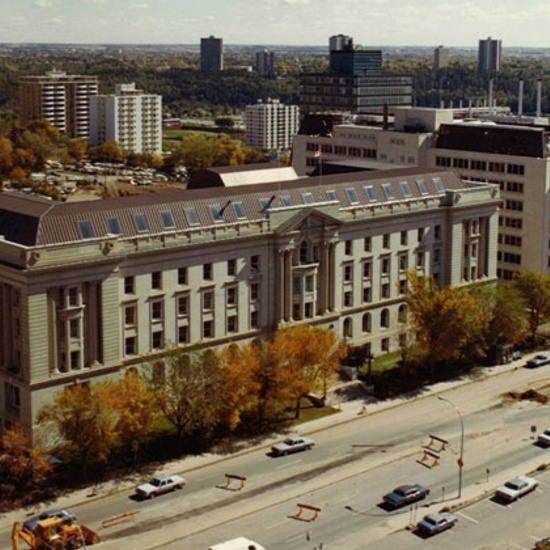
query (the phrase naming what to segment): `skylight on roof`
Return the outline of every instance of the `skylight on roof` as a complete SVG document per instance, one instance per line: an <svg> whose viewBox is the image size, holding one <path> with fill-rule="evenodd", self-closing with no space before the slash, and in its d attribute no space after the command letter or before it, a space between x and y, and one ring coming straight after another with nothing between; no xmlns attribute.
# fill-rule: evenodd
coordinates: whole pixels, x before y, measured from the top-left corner
<svg viewBox="0 0 550 550"><path fill-rule="evenodd" d="M336 192L333 190L327 190L326 192L327 200L332 201L337 201L337 199Z"/></svg>
<svg viewBox="0 0 550 550"><path fill-rule="evenodd" d="M419 191L421 195L427 195L428 193L424 180L416 180L416 183Z"/></svg>
<svg viewBox="0 0 550 550"><path fill-rule="evenodd" d="M145 232L149 231L149 228L145 215L141 214L136 214L134 217L135 222L138 232Z"/></svg>
<svg viewBox="0 0 550 550"><path fill-rule="evenodd" d="M351 204L358 204L359 202L356 192L354 188L347 188L346 191L349 200Z"/></svg>
<svg viewBox="0 0 550 550"><path fill-rule="evenodd" d="M314 203L314 198L312 193L310 192L304 192L306 193L302 193L302 199L305 205L306 204L310 204Z"/></svg>
<svg viewBox="0 0 550 550"><path fill-rule="evenodd" d="M79 225L80 231L81 234L83 239L89 239L94 237L91 225L89 221L78 221Z"/></svg>
<svg viewBox="0 0 550 550"><path fill-rule="evenodd" d="M115 235L119 235L122 233L120 227L119 220L116 218L109 218L107 221L108 231L110 234Z"/></svg>
<svg viewBox="0 0 550 550"><path fill-rule="evenodd" d="M443 183L440 177L433 177L432 180L434 184L435 188L438 193L442 193L445 191Z"/></svg>
<svg viewBox="0 0 550 550"><path fill-rule="evenodd" d="M377 202L377 199L375 195L374 190L372 186L365 186L364 189L367 196L368 201L371 202Z"/></svg>
<svg viewBox="0 0 550 550"><path fill-rule="evenodd" d="M190 226L198 225L199 223L195 207L185 207L184 211L187 221Z"/></svg>
<svg viewBox="0 0 550 550"><path fill-rule="evenodd" d="M285 195L280 197L282 205L286 207L290 206L293 204L289 195Z"/></svg>
<svg viewBox="0 0 550 550"><path fill-rule="evenodd" d="M242 219L246 218L246 216L242 202L232 202L233 206L236 216L238 219Z"/></svg>
<svg viewBox="0 0 550 550"><path fill-rule="evenodd" d="M167 211L160 213L161 218L165 229L171 229L175 228L174 220L173 219L171 212Z"/></svg>
<svg viewBox="0 0 550 550"><path fill-rule="evenodd" d="M221 209L219 204L215 204L213 205L209 205L209 209L214 222L219 223L224 221L222 215Z"/></svg>
<svg viewBox="0 0 550 550"><path fill-rule="evenodd" d="M407 198L411 198L412 196L412 192L409 183L405 181L401 182L400 183L401 189L404 197Z"/></svg>
<svg viewBox="0 0 550 550"><path fill-rule="evenodd" d="M393 190L390 183L386 183L382 185L382 187L384 192L387 200L394 200L395 198L395 194L394 196Z"/></svg>

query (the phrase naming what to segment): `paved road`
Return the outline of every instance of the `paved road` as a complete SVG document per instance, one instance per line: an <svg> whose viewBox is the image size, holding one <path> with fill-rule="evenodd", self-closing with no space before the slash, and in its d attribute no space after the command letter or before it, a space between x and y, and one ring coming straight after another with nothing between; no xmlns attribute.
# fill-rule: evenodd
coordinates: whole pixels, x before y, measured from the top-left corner
<svg viewBox="0 0 550 550"><path fill-rule="evenodd" d="M359 403L342 405L342 414L308 424L302 432L312 432L318 444L313 451L278 459L267 457L265 446L230 458L208 456L166 466L174 471L185 471L190 486L184 491L144 503L131 500L129 489L107 497L102 487L97 494L102 498L75 507L83 522L100 531L104 539L103 548L176 548L180 550L202 548L241 532L250 523L260 542L269 542L268 548L301 548L310 524L289 520L286 516L295 512L296 497L317 496L324 508L320 519L313 528L317 534L324 529L337 540L342 538L338 530L350 533L349 544L354 544L354 536L363 538L362 531L368 526L369 538L385 538L397 524L400 529L410 521L402 514L388 514L377 507L381 495L410 476L432 487L432 498L449 498L456 485L456 461L460 432L458 419L453 408L435 399L434 393L443 391L462 411L466 427L464 485L464 496L469 498L472 491L479 493L487 466L491 468L491 481L515 464L544 460L539 449L527 444L532 424L545 428L545 408L531 403L503 404L500 394L509 389L526 388L543 382L547 374L544 368L534 371L522 369L503 372L499 376L481 379L460 388L454 383L441 384L412 398L368 405L369 415L358 417ZM436 433L450 442L438 468L427 469L416 462L430 433ZM215 487L223 482L226 471L246 475L249 479L243 492L229 492ZM124 511L138 511L134 518L108 528L101 528L101 520ZM1 519L0 540L5 540L14 514ZM57 503L62 506L74 507L78 494ZM364 522L363 514L373 510L379 512ZM264 510L265 516L257 517L258 510ZM326 510L338 510L332 515Z"/></svg>

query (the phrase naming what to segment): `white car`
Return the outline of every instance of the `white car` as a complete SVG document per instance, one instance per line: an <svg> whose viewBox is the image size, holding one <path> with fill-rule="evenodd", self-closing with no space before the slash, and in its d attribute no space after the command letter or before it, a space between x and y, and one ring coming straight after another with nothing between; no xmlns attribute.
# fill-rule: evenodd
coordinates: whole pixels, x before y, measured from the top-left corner
<svg viewBox="0 0 550 550"><path fill-rule="evenodd" d="M183 488L187 483L183 477L176 475L169 476L155 477L151 481L136 488L136 494L142 498L152 498L164 493Z"/></svg>
<svg viewBox="0 0 550 550"><path fill-rule="evenodd" d="M310 450L316 443L312 440L304 437L294 436L293 437L289 437L282 442L272 446L271 451L274 456L283 456L292 453L306 450Z"/></svg>
<svg viewBox="0 0 550 550"><path fill-rule="evenodd" d="M540 446L549 447L550 445L550 427L543 432L537 436L537 442Z"/></svg>
<svg viewBox="0 0 550 550"><path fill-rule="evenodd" d="M536 479L526 476L518 476L507 482L496 490L495 497L497 499L504 502L512 502L529 493L530 492L535 490L538 485L538 481Z"/></svg>

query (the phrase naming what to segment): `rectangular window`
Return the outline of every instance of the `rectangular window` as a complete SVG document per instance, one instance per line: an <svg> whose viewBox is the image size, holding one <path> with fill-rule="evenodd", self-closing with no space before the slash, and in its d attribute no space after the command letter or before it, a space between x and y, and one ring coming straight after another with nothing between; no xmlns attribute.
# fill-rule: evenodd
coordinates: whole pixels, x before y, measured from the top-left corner
<svg viewBox="0 0 550 550"><path fill-rule="evenodd" d="M227 275L230 276L235 276L236 274L236 259L231 259L227 261Z"/></svg>
<svg viewBox="0 0 550 550"><path fill-rule="evenodd" d="M423 268L424 266L424 252L418 252L417 255L417 260L416 264L417 268Z"/></svg>
<svg viewBox="0 0 550 550"><path fill-rule="evenodd" d="M189 342L189 331L188 326L179 326L178 329L178 344L185 344Z"/></svg>
<svg viewBox="0 0 550 550"><path fill-rule="evenodd" d="M381 289L381 294L382 298L389 298L390 296L390 287L389 283L383 283Z"/></svg>
<svg viewBox="0 0 550 550"><path fill-rule="evenodd" d="M237 331L238 325L237 320L237 316L233 315L227 318L227 332L230 333L236 333Z"/></svg>
<svg viewBox="0 0 550 550"><path fill-rule="evenodd" d="M405 294L407 290L407 287L408 283L407 279L401 279L399 282L399 294Z"/></svg>
<svg viewBox="0 0 550 550"><path fill-rule="evenodd" d="M407 246L408 242L408 232L406 231L401 231L400 236L400 244L403 246Z"/></svg>
<svg viewBox="0 0 550 550"><path fill-rule="evenodd" d="M259 328L259 312L257 311L252 311L250 317L250 327L253 328Z"/></svg>
<svg viewBox="0 0 550 550"><path fill-rule="evenodd" d="M419 179L421 180L416 180L416 183L419 191L421 195L427 195L428 193L424 180Z"/></svg>
<svg viewBox="0 0 550 550"><path fill-rule="evenodd" d="M371 302L372 298L371 287L364 287L363 290L363 301L364 303L368 303Z"/></svg>
<svg viewBox="0 0 550 550"><path fill-rule="evenodd" d="M246 218L245 212L244 210L243 203L241 202L232 202L233 206L237 219L242 219Z"/></svg>
<svg viewBox="0 0 550 550"><path fill-rule="evenodd" d="M163 302L161 301L155 301L151 303L151 319L154 321L158 321L163 319Z"/></svg>
<svg viewBox="0 0 550 550"><path fill-rule="evenodd" d="M212 266L211 262L206 264L203 264L203 280L210 281L213 279Z"/></svg>
<svg viewBox="0 0 550 550"><path fill-rule="evenodd" d="M330 190L326 191L327 200L330 201L337 201L337 197L335 191L333 190Z"/></svg>
<svg viewBox="0 0 550 550"><path fill-rule="evenodd" d="M401 188L404 198L411 198L412 196L412 192L410 186L408 182L405 181L400 183Z"/></svg>
<svg viewBox="0 0 550 550"><path fill-rule="evenodd" d="M164 335L163 331L154 331L152 335L152 348L156 350L161 349L164 347Z"/></svg>
<svg viewBox="0 0 550 550"><path fill-rule="evenodd" d="M188 283L188 271L187 267L180 267L177 274L178 280L178 285L187 285Z"/></svg>
<svg viewBox="0 0 550 550"><path fill-rule="evenodd" d="M89 221L80 221L79 224L80 232L83 239L89 239L94 237L91 225Z"/></svg>
<svg viewBox="0 0 550 550"><path fill-rule="evenodd" d="M350 307L353 305L352 296L352 292L350 291L346 291L344 294L344 306L346 307Z"/></svg>
<svg viewBox="0 0 550 550"><path fill-rule="evenodd" d="M291 199L289 195L284 195L280 198L282 206L284 207L288 207L292 205L292 203Z"/></svg>
<svg viewBox="0 0 550 550"><path fill-rule="evenodd" d="M395 198L391 184L387 183L382 185L383 190L387 200L394 200Z"/></svg>
<svg viewBox="0 0 550 550"><path fill-rule="evenodd" d="M251 301L256 301L259 297L259 287L258 283L254 283L250 285L250 297Z"/></svg>
<svg viewBox="0 0 550 550"><path fill-rule="evenodd" d="M70 337L73 338L79 338L79 320L77 319L71 319L69 323L69 327Z"/></svg>
<svg viewBox="0 0 550 550"><path fill-rule="evenodd" d="M71 370L78 370L80 367L80 352L76 350L74 350L70 352L70 366Z"/></svg>
<svg viewBox="0 0 550 550"><path fill-rule="evenodd" d="M364 251L367 252L371 252L372 248L372 241L371 237L365 237L364 240Z"/></svg>
<svg viewBox="0 0 550 550"><path fill-rule="evenodd" d="M390 259L388 258L384 258L382 259L381 270L382 274L386 275L389 274L390 270Z"/></svg>
<svg viewBox="0 0 550 550"><path fill-rule="evenodd" d="M213 336L213 321L209 320L203 322L203 338L212 338Z"/></svg>
<svg viewBox="0 0 550 550"><path fill-rule="evenodd" d="M344 268L344 282L351 282L353 277L353 269L351 265L346 265Z"/></svg>
<svg viewBox="0 0 550 550"><path fill-rule="evenodd" d="M126 276L124 279L124 290L125 294L134 294L135 292L135 278L132 276Z"/></svg>
<svg viewBox="0 0 550 550"><path fill-rule="evenodd" d="M237 302L237 291L236 287L232 286L227 288L227 296L226 294L227 300L227 305L235 305Z"/></svg>
<svg viewBox="0 0 550 550"><path fill-rule="evenodd" d="M348 255L352 255L353 251L352 248L352 244L353 244L351 240L346 240L345 243L345 254Z"/></svg>
<svg viewBox="0 0 550 550"><path fill-rule="evenodd" d="M417 241L420 242L423 240L424 234L424 228L422 227L417 229Z"/></svg>
<svg viewBox="0 0 550 550"><path fill-rule="evenodd" d="M212 291L208 291L203 293L203 310L212 310L213 306L213 301L214 296Z"/></svg>
<svg viewBox="0 0 550 550"><path fill-rule="evenodd" d="M434 184L435 188L438 193L442 193L444 192L444 188L442 180L438 177L433 177L432 180Z"/></svg>
<svg viewBox="0 0 550 550"><path fill-rule="evenodd" d="M440 263L440 249L434 249L433 254L433 259L434 265L439 265Z"/></svg>
<svg viewBox="0 0 550 550"><path fill-rule="evenodd" d="M209 207L210 213L212 218L215 223L220 223L224 221L219 204L215 204L213 205L209 205Z"/></svg>
<svg viewBox="0 0 550 550"><path fill-rule="evenodd" d="M400 254L399 259L399 270L402 271L406 271L408 268L408 255L406 254Z"/></svg>
<svg viewBox="0 0 550 550"><path fill-rule="evenodd" d="M390 248L390 234L384 234L383 237L383 242L382 246L387 249Z"/></svg>
<svg viewBox="0 0 550 550"><path fill-rule="evenodd" d="M252 273L259 273L260 271L260 256L258 255L255 255L251 256L250 268Z"/></svg>
<svg viewBox="0 0 550 550"><path fill-rule="evenodd" d="M189 314L189 297L188 295L184 295L182 296L178 296L177 301L177 307L178 315L181 316L185 316Z"/></svg>
<svg viewBox="0 0 550 550"><path fill-rule="evenodd" d="M441 226L439 225L435 225L434 228L434 240L439 241L441 238Z"/></svg>
<svg viewBox="0 0 550 550"><path fill-rule="evenodd" d="M126 306L124 310L125 326L135 326L136 322L136 306Z"/></svg>
<svg viewBox="0 0 550 550"><path fill-rule="evenodd" d="M312 275L307 275L304 280L305 290L307 292L313 292L313 282L314 280Z"/></svg>
<svg viewBox="0 0 550 550"><path fill-rule="evenodd" d="M110 234L115 235L119 235L122 233L120 227L119 220L116 218L109 218L107 221L108 231Z"/></svg>
<svg viewBox="0 0 550 550"><path fill-rule="evenodd" d="M162 276L161 272L153 272L151 275L151 288L157 290L163 289L162 288Z"/></svg>
<svg viewBox="0 0 550 550"><path fill-rule="evenodd" d="M369 261L367 261L363 263L363 278L366 279L370 279L372 274L372 263Z"/></svg>
<svg viewBox="0 0 550 550"><path fill-rule="evenodd" d="M312 194L313 193L307 192L306 193L302 193L302 199L304 204L310 204L314 203L314 198Z"/></svg>
<svg viewBox="0 0 550 550"><path fill-rule="evenodd" d="M125 338L125 355L135 355L136 353L136 337L132 336Z"/></svg>
<svg viewBox="0 0 550 550"><path fill-rule="evenodd" d="M70 287L69 290L68 294L69 302L69 306L75 307L74 306L79 306L79 297L78 288L76 287Z"/></svg>
<svg viewBox="0 0 550 550"><path fill-rule="evenodd" d="M5 390L5 394L6 404L7 408L12 409L19 410L21 405L20 394L20 389L17 387L7 382L5 382L4 386Z"/></svg>

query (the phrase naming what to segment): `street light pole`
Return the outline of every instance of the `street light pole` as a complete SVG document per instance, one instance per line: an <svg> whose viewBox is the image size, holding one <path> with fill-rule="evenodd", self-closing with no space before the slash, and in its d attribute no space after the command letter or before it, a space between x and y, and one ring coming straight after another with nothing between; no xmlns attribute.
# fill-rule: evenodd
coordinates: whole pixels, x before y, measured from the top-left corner
<svg viewBox="0 0 550 550"><path fill-rule="evenodd" d="M462 486L462 472L464 464L463 465L464 442L464 424L463 417L457 405L450 400L446 398L441 396L437 396L438 400L446 402L454 408L460 420L461 432L460 446L459 457L457 461L458 467L458 498L461 498Z"/></svg>

